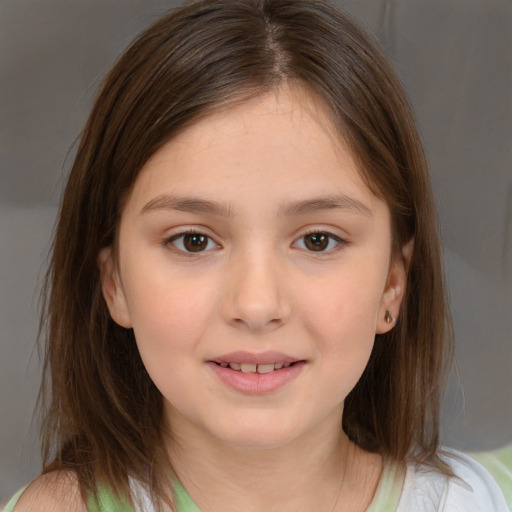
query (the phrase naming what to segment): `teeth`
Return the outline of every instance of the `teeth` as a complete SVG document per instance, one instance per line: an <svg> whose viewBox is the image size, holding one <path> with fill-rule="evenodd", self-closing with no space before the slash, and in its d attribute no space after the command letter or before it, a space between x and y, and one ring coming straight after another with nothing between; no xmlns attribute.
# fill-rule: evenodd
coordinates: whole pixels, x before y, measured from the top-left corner
<svg viewBox="0 0 512 512"><path fill-rule="evenodd" d="M241 371L244 373L257 373L264 374L279 370L283 368L287 368L291 366L291 363L278 363L260 364L258 365L250 363L222 362L219 363L221 367L226 368L228 367L233 370L237 371Z"/></svg>
<svg viewBox="0 0 512 512"><path fill-rule="evenodd" d="M263 374L269 373L275 370L275 365L271 363L272 364L262 364L258 365L257 370L258 373Z"/></svg>

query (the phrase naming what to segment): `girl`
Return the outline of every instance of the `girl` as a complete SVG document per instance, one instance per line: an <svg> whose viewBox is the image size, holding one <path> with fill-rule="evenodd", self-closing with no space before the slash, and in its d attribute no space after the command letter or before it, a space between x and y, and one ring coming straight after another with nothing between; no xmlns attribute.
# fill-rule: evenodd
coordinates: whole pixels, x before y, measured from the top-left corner
<svg viewBox="0 0 512 512"><path fill-rule="evenodd" d="M426 162L410 110L399 83L377 46L347 17L318 0L201 0L174 11L141 34L108 75L87 123L63 199L47 283L46 322L48 335L43 386L43 475L13 499L7 510L69 510L271 511L366 511L509 510L504 495L490 473L468 456L439 449L439 402L453 347L444 292L436 221Z"/></svg>

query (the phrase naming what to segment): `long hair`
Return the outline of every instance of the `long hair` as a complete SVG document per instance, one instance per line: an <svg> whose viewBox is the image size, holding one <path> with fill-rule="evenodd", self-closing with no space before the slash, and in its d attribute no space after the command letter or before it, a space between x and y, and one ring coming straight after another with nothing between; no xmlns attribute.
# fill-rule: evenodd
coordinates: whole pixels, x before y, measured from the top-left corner
<svg viewBox="0 0 512 512"><path fill-rule="evenodd" d="M111 319L101 293L98 255L101 248L114 245L123 203L144 163L170 139L205 116L288 83L298 83L321 100L357 160L362 177L375 195L384 200L391 211L394 250L414 237L414 248L404 301L397 325L387 334L377 335L369 364L344 405L343 428L351 439L365 450L380 453L402 464L409 456L444 469L437 455L440 399L452 350L451 331L444 290L437 225L428 169L413 116L399 81L378 45L347 16L321 0L201 0L172 11L139 36L107 75L84 130L62 200L47 282L43 322L47 335L41 400L43 473L58 469L75 470L84 497L94 493L100 484L129 499L129 476L146 483L157 499L173 500L166 492L171 467L166 455L163 432L163 400L142 364L132 330L121 328Z"/></svg>

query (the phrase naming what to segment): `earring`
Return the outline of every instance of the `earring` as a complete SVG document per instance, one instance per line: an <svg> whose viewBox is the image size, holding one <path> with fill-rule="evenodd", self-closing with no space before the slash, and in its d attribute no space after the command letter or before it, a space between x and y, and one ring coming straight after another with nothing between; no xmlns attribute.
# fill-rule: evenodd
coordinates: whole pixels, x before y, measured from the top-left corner
<svg viewBox="0 0 512 512"><path fill-rule="evenodd" d="M393 318L388 310L386 310L384 320L385 318L386 323L390 324L391 323L392 323L394 319Z"/></svg>

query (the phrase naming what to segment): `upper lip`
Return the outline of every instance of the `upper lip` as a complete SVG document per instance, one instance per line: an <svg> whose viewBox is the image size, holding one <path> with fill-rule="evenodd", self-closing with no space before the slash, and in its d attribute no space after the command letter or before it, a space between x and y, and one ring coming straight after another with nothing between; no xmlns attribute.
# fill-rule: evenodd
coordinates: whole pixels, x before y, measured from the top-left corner
<svg viewBox="0 0 512 512"><path fill-rule="evenodd" d="M229 353L228 353L208 360L219 364L224 362L227 363L237 363L262 364L283 363L281 364L291 363L303 360L303 359L291 356L275 351L268 351L260 353L256 353L244 351L238 351Z"/></svg>

